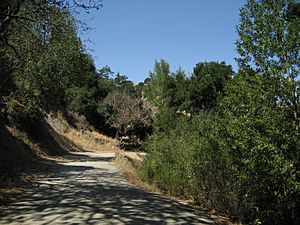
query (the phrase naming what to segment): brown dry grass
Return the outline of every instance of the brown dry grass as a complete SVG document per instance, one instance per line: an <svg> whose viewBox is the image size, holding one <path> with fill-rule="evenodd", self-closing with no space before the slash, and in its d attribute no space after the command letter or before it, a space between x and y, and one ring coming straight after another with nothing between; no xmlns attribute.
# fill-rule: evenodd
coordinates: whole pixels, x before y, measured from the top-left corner
<svg viewBox="0 0 300 225"><path fill-rule="evenodd" d="M117 141L98 133L94 131L79 131L72 128L70 128L67 132L60 134L63 136L71 142L81 150L88 151L114 152L117 151Z"/></svg>
<svg viewBox="0 0 300 225"><path fill-rule="evenodd" d="M61 114L58 114L54 116L48 116L47 121L52 128L60 135L65 138L68 143L72 145L73 149L79 151L93 151L110 152L114 152L118 151L117 144L118 146L118 141L114 139L101 134L91 129L89 130L79 130L70 126Z"/></svg>
<svg viewBox="0 0 300 225"><path fill-rule="evenodd" d="M133 153L129 154L124 152L124 151L119 150L116 154L116 156L113 162L114 162L115 166L118 168L119 172L123 174L129 182L143 189L145 189L152 192L159 193L160 193L159 189L154 186L142 181L139 176L137 170L138 169L134 166L139 164L137 161L139 161L140 157L139 155L138 157L138 153ZM127 155L132 155L130 156Z"/></svg>
<svg viewBox="0 0 300 225"><path fill-rule="evenodd" d="M6 126L7 131L8 130L12 137L13 137L20 140L26 144L29 148L35 152L35 154L43 158L46 156L45 152L38 146L39 145L33 142L32 141L25 132L23 132L14 127ZM19 149L22 151L24 151L24 149L22 148ZM26 152L25 154L27 154Z"/></svg>
<svg viewBox="0 0 300 225"><path fill-rule="evenodd" d="M153 192L157 193L162 194L158 188L154 186L142 181L139 176L137 171L137 167L139 166L143 159L145 153L129 152L125 152L121 150L117 153L113 162L118 169L120 173L122 173L130 183L135 185L143 189ZM181 199L176 197L168 196L168 198L172 199L181 203L181 204L188 205L194 208L198 211L202 213L210 215L218 224L223 225L243 225L239 221L235 221L230 219L227 214L219 212L215 210L211 209L206 209L198 206L191 200L187 200Z"/></svg>
<svg viewBox="0 0 300 225"><path fill-rule="evenodd" d="M51 133L54 139L61 145L67 148L72 147L72 150L83 151L115 152L116 156L114 160L114 164L118 169L127 179L131 183L143 189L153 192L160 193L159 188L142 181L139 176L137 170L143 160L145 153L131 152L124 152L117 147L118 141L104 135L100 134L93 130L79 130L70 126L64 118L60 115L55 117L50 116L47 118L47 122L55 132ZM25 177L27 179L19 179L24 181L20 181L20 185L16 185L15 181L7 182L12 184L9 187L3 188L0 187L0 205L18 197L24 191L29 180L32 181L34 177L34 173ZM21 140L33 150L38 155L42 158L48 158L47 154L43 151L38 144L32 142L26 134L14 128L6 127L12 136ZM234 225L240 225L239 221L233 221L229 219L227 215L211 210L204 210L211 215L217 220L219 224ZM193 202L186 200L180 200L176 198L176 200L184 204L191 205L195 204ZM200 209L198 210L202 211L205 209Z"/></svg>
<svg viewBox="0 0 300 225"><path fill-rule="evenodd" d="M48 124L61 136L70 144L71 143L74 150L80 151L90 151L111 152L115 152L116 156L114 160L114 163L120 172L125 175L129 182L138 186L145 189L155 192L159 192L157 188L142 181L139 177L137 171L137 167L139 167L144 157L145 153L131 152L126 152L117 147L119 143L119 141L101 134L95 131L91 128L90 130L79 130L70 126L61 113L54 115L49 115L47 119Z"/></svg>
<svg viewBox="0 0 300 225"><path fill-rule="evenodd" d="M13 127L2 125L0 132L0 168L6 168L0 172L0 205L4 205L20 196L28 186L30 186L36 178L40 175L46 174L50 171L57 161L62 161L67 160L63 153L75 151L90 151L113 152L119 151L117 147L118 141L98 133L89 128L84 130L78 130L69 125L65 119L61 116L51 117L50 115L46 120L42 122L42 126L39 130L41 135L38 134L38 140L34 140L25 132ZM62 155L55 153L60 153L62 150ZM53 155L47 153L54 153Z"/></svg>

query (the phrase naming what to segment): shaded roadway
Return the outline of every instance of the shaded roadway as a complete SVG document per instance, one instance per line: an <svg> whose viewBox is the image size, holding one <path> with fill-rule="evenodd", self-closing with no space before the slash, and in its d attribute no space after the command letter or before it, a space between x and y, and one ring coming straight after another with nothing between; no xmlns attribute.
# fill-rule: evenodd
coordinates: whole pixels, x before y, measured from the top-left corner
<svg viewBox="0 0 300 225"><path fill-rule="evenodd" d="M74 225L79 224L139 224L143 225L150 224L215 224L212 218L206 214L197 213L193 208L163 196L140 189L128 183L124 177L118 173L116 169L111 162L114 153L84 153L87 155L78 155L68 162L59 164L52 173L38 180L34 188L28 192L20 199L9 206L4 208L0 208L0 224L28 224L32 225L41 224L70 224Z"/></svg>

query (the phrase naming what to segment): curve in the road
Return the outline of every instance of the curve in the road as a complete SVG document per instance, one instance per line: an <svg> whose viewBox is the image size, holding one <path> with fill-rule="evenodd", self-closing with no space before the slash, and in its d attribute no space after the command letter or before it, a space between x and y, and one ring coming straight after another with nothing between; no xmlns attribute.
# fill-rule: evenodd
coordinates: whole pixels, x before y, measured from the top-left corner
<svg viewBox="0 0 300 225"><path fill-rule="evenodd" d="M36 188L29 192L18 201L5 208L0 209L0 224L26 224L30 225L47 224L125 224L138 224L142 225L151 224L214 224L215 222L207 215L202 215L190 207L157 194L140 189L128 183L124 177L119 174L111 162L113 154L99 154L81 155L67 163L60 164L53 173L39 180Z"/></svg>

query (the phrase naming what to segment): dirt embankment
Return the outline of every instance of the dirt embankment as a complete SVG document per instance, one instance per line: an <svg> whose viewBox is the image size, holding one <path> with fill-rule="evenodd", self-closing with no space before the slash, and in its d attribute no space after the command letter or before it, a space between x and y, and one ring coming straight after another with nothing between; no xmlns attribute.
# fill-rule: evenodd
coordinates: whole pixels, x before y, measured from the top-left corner
<svg viewBox="0 0 300 225"><path fill-rule="evenodd" d="M88 195L91 194L90 198L91 204L86 206L91 212L95 211L94 205L97 210L103 210L105 206L110 210L90 216L102 216L106 222L111 220L109 216L112 208L121 220L126 219L131 212L133 221L141 220L139 215L146 213L147 215L152 213L160 221L169 221L171 225L176 221L180 221L183 217L177 218L174 214L166 216L169 212L165 210L164 204L169 204L173 211L179 205L178 212L188 216L191 220L183 221L192 224L213 223L224 224L229 224L227 218L223 220L221 216L214 213L193 207L185 201L169 198L154 194L160 192L156 188L141 181L136 169L141 163L145 154L137 152L124 152L117 148L119 142L115 140L100 134L91 129L82 129L72 126L61 115L47 116L44 121L36 125L36 129L29 133L1 124L0 129L0 204L7 204L7 215L2 222L10 223L12 216L24 224L25 218L29 225L33 221L37 222L46 217L50 220L54 216L64 221L74 217L57 217L65 207L65 202L69 200L72 212L84 204ZM28 204L26 217L19 217L14 205L11 209L8 204L15 198L24 200L24 193L30 193L33 191L37 191ZM55 215L48 215L48 209L56 204L62 207ZM142 189L130 185L115 170L114 165L118 167L119 172L123 173L129 181ZM78 200L78 196L85 192L82 196L83 201L78 204L72 204ZM112 178L117 183L102 186ZM41 199L41 205L30 205L32 201L37 202ZM113 166L110 162L111 157L115 158ZM94 202L95 193L100 198ZM123 203L117 202L121 198L125 199ZM58 195L62 204L57 203ZM122 203L123 208L115 208ZM106 154L114 154L108 158ZM64 186L67 181L71 185ZM129 212L123 210L130 207ZM103 175L103 171L110 172ZM197 216L201 212L201 219ZM152 203L151 210L147 211ZM112 192L106 191L114 188ZM145 201L148 202L144 209ZM44 180L45 183L38 183ZM144 190L151 190L151 193ZM48 197L53 195L53 199ZM104 167L99 168L100 164ZM67 176L71 179L66 180ZM37 181L32 183L33 179ZM154 199L157 203L153 203Z"/></svg>
<svg viewBox="0 0 300 225"><path fill-rule="evenodd" d="M116 143L109 138L94 131L87 126L83 129L79 129L71 126L64 118L61 114L56 114L48 117L41 121L36 121L31 128L26 131L9 126L0 119L0 204L3 204L16 196L23 191L27 187L38 177L48 173L56 166L58 161L62 161L66 156L71 155L75 152L92 150L101 151L116 151Z"/></svg>
<svg viewBox="0 0 300 225"><path fill-rule="evenodd" d="M93 151L110 152L114 152L119 150L117 147L118 141L114 139L101 134L95 131L84 119L77 115L73 116L77 118L72 127L69 123L64 117L62 113L59 113L50 115L46 118L47 123L53 128L55 132L69 144L73 147L73 151ZM56 140L59 142L61 140Z"/></svg>
<svg viewBox="0 0 300 225"><path fill-rule="evenodd" d="M36 179L39 175L48 171L51 165L56 163L50 158L61 156L67 154L67 151L55 141L51 133L51 129L46 122L42 122L39 125L39 129L31 133L28 133L6 125L4 123L0 123L0 204L4 204L24 191L24 188L28 187L32 180Z"/></svg>

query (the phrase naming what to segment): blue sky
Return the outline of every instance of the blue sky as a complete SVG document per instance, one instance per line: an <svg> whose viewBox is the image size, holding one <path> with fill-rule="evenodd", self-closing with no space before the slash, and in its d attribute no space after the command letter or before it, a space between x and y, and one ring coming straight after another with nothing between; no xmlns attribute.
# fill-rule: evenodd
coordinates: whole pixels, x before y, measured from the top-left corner
<svg viewBox="0 0 300 225"><path fill-rule="evenodd" d="M237 56L235 49L235 42L237 38L236 29L239 19L239 9L245 4L246 0L103 0L103 6L100 10L86 14L82 13L79 18L84 19L93 30L86 34L80 35L83 40L89 39L92 42L84 42L94 58L96 66L99 69L107 64L115 73L119 72L129 77L129 79L137 83L148 77L149 71L153 70L155 60L165 59L171 66L171 70L175 71L180 67L190 75L196 63L207 61L224 61L235 69L237 68L234 58Z"/></svg>

